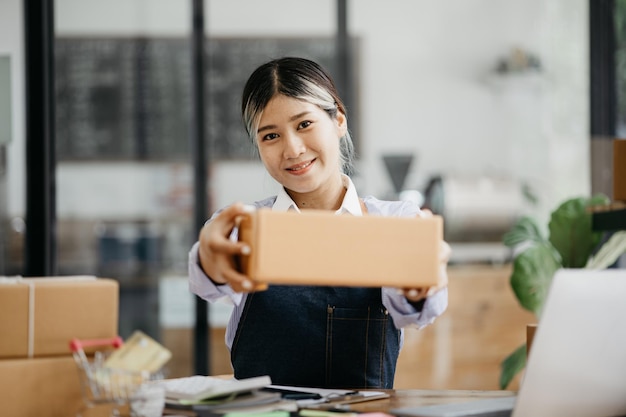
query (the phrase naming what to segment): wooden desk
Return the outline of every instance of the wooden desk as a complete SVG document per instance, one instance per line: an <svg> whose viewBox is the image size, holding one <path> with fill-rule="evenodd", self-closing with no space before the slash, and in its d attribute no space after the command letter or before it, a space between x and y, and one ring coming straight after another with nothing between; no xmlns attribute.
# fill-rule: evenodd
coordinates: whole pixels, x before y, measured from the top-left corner
<svg viewBox="0 0 626 417"><path fill-rule="evenodd" d="M390 410L399 408L442 404L463 402L473 400L492 398L499 398L512 396L517 393L513 391L496 390L490 391L466 390L430 390L408 389L400 389L398 390L387 390L392 396L387 399L370 401L351 405L351 409L357 412L384 412L389 413Z"/></svg>

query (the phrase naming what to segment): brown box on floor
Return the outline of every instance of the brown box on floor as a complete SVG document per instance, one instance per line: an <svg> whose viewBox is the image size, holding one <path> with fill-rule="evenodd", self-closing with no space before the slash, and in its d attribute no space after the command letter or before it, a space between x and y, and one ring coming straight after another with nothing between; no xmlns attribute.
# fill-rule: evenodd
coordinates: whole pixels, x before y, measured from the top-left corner
<svg viewBox="0 0 626 417"><path fill-rule="evenodd" d="M116 280L88 277L52 277L44 278L0 279L0 358L18 358L60 355L70 355L69 342L71 338L88 339L117 337L118 321L119 287Z"/></svg>
<svg viewBox="0 0 626 417"><path fill-rule="evenodd" d="M4 416L19 417L65 417L76 416L79 411L83 410L82 417L109 417L112 405L99 405L91 409L86 409L81 390L78 369L73 357L69 356L25 359L0 359L0 414ZM120 410L128 410L123 406Z"/></svg>
<svg viewBox="0 0 626 417"><path fill-rule="evenodd" d="M336 215L332 212L317 210L308 210L301 212L275 212L268 209L260 209L244 217L240 225L239 238L251 246L250 256L242 256L242 271L254 281L266 284L287 284L304 285L421 287L436 285L438 281L440 241L443 235L443 219L439 216L424 218L403 218L397 217Z"/></svg>
<svg viewBox="0 0 626 417"><path fill-rule="evenodd" d="M626 202L626 139L616 139L613 143L613 200Z"/></svg>

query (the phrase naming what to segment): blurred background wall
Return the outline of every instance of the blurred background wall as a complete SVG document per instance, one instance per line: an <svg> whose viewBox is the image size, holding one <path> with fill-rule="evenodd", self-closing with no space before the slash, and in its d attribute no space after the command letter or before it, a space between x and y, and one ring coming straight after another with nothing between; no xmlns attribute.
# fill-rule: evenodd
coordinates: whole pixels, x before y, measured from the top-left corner
<svg viewBox="0 0 626 417"><path fill-rule="evenodd" d="M526 185L538 200L538 205L529 209L542 216L564 197L589 192L588 65L587 1L544 1L448 0L444 2L363 0L349 3L349 34L359 39L358 61L358 139L360 144L357 183L362 193L382 196L394 190L381 156L388 154L410 154L415 157L404 186L422 190L433 175L507 178ZM189 3L171 0L139 1L92 1L56 0L56 29L58 36L189 36ZM313 7L306 1L211 0L206 2L207 34L211 37L268 37L335 36L335 1L317 1ZM24 172L22 110L19 86L22 81L20 1L3 1L2 50L13 53L15 142L9 149L9 213L19 215L23 209ZM237 199L248 201L271 192L272 182L256 162L221 161L215 165L216 180L212 187L216 208ZM82 194L69 192L78 180L87 184L102 178L97 169L83 171L84 177L73 175L80 166L69 167L59 164L59 214L90 215ZM505 60L514 60L516 52L538 58L539 70L499 73L494 70ZM117 185L107 193L94 193L93 198L116 198L110 192L126 193L126 184L112 176L109 181ZM150 210L150 203L139 200L140 207L108 208L128 212ZM244 169L246 181L237 181L233 188L226 178ZM248 171L259 172L250 178Z"/></svg>

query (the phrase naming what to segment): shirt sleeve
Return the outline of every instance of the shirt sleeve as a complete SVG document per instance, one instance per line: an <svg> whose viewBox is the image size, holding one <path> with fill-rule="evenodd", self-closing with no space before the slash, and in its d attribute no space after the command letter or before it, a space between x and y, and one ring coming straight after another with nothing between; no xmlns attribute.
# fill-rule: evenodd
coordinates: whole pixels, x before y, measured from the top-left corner
<svg viewBox="0 0 626 417"><path fill-rule="evenodd" d="M196 242L192 247L188 256L188 276L189 288L191 292L197 295L201 298L210 302L216 301L224 297L228 297L236 306L242 301L242 294L236 292L228 285L216 285L203 271L199 264L198 254L199 242Z"/></svg>
<svg viewBox="0 0 626 417"><path fill-rule="evenodd" d="M434 322L436 318L442 314L446 309L448 304L448 289L444 288L427 298L424 303L421 311L417 311L409 302L403 294L399 293L396 288L384 287L382 290L382 299L383 303L391 315L397 328L403 328L407 327L422 328Z"/></svg>

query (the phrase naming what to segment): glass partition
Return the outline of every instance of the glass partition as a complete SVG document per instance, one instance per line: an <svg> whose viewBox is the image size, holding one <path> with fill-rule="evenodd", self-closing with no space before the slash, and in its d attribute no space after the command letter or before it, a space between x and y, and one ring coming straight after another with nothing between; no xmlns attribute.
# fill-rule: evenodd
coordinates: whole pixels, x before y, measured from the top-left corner
<svg viewBox="0 0 626 417"><path fill-rule="evenodd" d="M191 2L175 0L142 1L56 0L55 5L55 68L56 110L58 274L87 274L116 279L120 284L119 333L125 339L137 329L145 332L174 351L176 360L169 365L171 375L189 374L191 369L191 350L172 346L162 325L164 309L161 303L164 282L176 282L176 288L185 285L187 252L195 236L192 226L193 203L191 158L189 154L191 93ZM181 300L185 322L180 324L189 329L194 325L189 312L192 301L189 296L186 304Z"/></svg>

